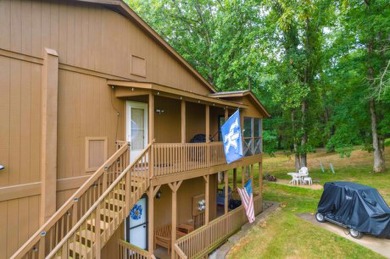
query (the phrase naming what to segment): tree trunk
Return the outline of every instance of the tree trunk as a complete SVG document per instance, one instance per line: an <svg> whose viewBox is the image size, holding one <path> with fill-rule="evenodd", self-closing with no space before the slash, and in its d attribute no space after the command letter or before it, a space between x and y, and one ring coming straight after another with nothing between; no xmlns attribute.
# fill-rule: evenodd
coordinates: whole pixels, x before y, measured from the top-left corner
<svg viewBox="0 0 390 259"><path fill-rule="evenodd" d="M372 143L374 151L374 160L373 171L377 173L386 171L385 170L385 162L382 151L380 145L380 143L377 131L377 117L374 97L370 97L369 101L369 105L371 121L371 127L373 143ZM374 69L373 67L370 63L368 66L368 81L371 85L372 89L374 86L373 87L374 80ZM374 40L371 40L367 46L367 48L368 56L371 57L373 52Z"/></svg>
<svg viewBox="0 0 390 259"><path fill-rule="evenodd" d="M295 163L296 173L300 169L301 161L299 152L298 147L297 139L294 136L293 141L293 150L295 158ZM295 112L293 111L291 111L291 122L293 135L297 134L296 133L295 126Z"/></svg>
<svg viewBox="0 0 390 259"><path fill-rule="evenodd" d="M305 99L302 103L301 109L302 115L302 129L301 146L303 149L300 153L300 167L307 167L307 154L306 149L308 136L307 135L306 121L307 109L307 103Z"/></svg>
<svg viewBox="0 0 390 259"><path fill-rule="evenodd" d="M380 143L377 131L377 117L375 107L375 100L372 98L370 98L370 106L371 126L373 142L374 143L372 143L374 151L374 162L373 171L377 173L380 172L384 172L385 170L385 162L380 144Z"/></svg>

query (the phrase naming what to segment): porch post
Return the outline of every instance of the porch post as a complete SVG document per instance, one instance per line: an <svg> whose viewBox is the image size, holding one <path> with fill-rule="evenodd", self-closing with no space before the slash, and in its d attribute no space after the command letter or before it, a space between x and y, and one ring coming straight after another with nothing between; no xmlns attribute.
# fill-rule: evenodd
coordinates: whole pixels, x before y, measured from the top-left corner
<svg viewBox="0 0 390 259"><path fill-rule="evenodd" d="M209 213L210 203L209 186L209 175L205 175L204 177L203 175L205 182L205 225L208 225L209 221Z"/></svg>
<svg viewBox="0 0 390 259"><path fill-rule="evenodd" d="M225 111L225 115L224 113L225 121L228 119L228 109L226 106Z"/></svg>
<svg viewBox="0 0 390 259"><path fill-rule="evenodd" d="M228 171L224 171L224 179L225 191L224 196L225 194L224 209L224 213L227 214L228 212Z"/></svg>
<svg viewBox="0 0 390 259"><path fill-rule="evenodd" d="M185 143L186 141L186 103L183 99L181 102L181 143Z"/></svg>
<svg viewBox="0 0 390 259"><path fill-rule="evenodd" d="M250 166L250 178L252 181L251 180L252 190L254 190L254 185L255 187L253 180L254 182L254 166L252 163Z"/></svg>
<svg viewBox="0 0 390 259"><path fill-rule="evenodd" d="M171 247L172 249L171 254L171 258L173 259L175 258L174 245L176 241L177 218L177 192L182 182L183 181L179 181L179 182L170 183L168 184L172 191L172 211L171 230Z"/></svg>
<svg viewBox="0 0 390 259"><path fill-rule="evenodd" d="M56 204L57 162L57 141L58 107L58 68L59 60L57 52L54 50L44 48L44 59L42 71L42 81L41 85L42 89L41 94L42 101L41 108L41 116L42 120L41 127L41 191L40 226L56 212Z"/></svg>
<svg viewBox="0 0 390 259"><path fill-rule="evenodd" d="M154 252L154 196L155 194L153 186L150 186L150 187L147 193L148 197L148 250L152 255Z"/></svg>
<svg viewBox="0 0 390 259"><path fill-rule="evenodd" d="M149 96L149 128L148 126L149 138L148 143L152 143L154 139L154 115L155 99L153 93L150 93Z"/></svg>
<svg viewBox="0 0 390 259"><path fill-rule="evenodd" d="M242 185L242 189L244 187L245 183L246 169L245 165L244 167L243 165L241 168L241 173Z"/></svg>
<svg viewBox="0 0 390 259"><path fill-rule="evenodd" d="M209 139L210 133L210 106L208 105L206 105L205 114L205 121L206 119L205 123L206 129L205 128L206 136L206 143L209 143L210 141L210 137Z"/></svg>
<svg viewBox="0 0 390 259"><path fill-rule="evenodd" d="M259 188L260 204L260 211L263 211L263 197L262 193L263 189L263 180L262 163L262 159L259 163Z"/></svg>
<svg viewBox="0 0 390 259"><path fill-rule="evenodd" d="M208 105L206 105L205 110L205 122L206 130L205 128L206 136L206 165L209 166L210 164L210 145L208 145L210 142L210 106Z"/></svg>
<svg viewBox="0 0 390 259"><path fill-rule="evenodd" d="M233 190L236 190L237 188L237 168L234 168L233 171Z"/></svg>

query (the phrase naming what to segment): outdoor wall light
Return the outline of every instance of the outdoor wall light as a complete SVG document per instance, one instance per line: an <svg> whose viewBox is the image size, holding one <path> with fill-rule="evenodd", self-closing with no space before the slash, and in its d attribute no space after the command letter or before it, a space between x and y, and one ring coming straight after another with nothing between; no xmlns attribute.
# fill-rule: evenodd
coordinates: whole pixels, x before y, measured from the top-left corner
<svg viewBox="0 0 390 259"><path fill-rule="evenodd" d="M0 170L3 170L5 167L4 166L0 164Z"/></svg>
<svg viewBox="0 0 390 259"><path fill-rule="evenodd" d="M158 191L156 194L156 199L160 199L161 197L161 191Z"/></svg>
<svg viewBox="0 0 390 259"><path fill-rule="evenodd" d="M160 115L165 112L165 110L160 108L157 108L155 111L156 113Z"/></svg>

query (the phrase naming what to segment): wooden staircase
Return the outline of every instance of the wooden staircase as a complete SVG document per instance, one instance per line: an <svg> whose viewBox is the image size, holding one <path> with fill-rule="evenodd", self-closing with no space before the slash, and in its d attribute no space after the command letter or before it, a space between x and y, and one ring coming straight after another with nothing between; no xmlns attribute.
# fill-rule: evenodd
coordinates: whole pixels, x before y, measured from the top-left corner
<svg viewBox="0 0 390 259"><path fill-rule="evenodd" d="M135 162L123 169L118 173L117 169L112 170L108 168L107 164L102 166L104 172L97 176L92 178L87 188L83 185L80 189L86 189L82 192L78 191L52 216L31 239L10 258L100 258L100 252L102 247L106 244L117 229L129 214L131 209L146 191L149 187L149 172L148 163L151 153L151 145L149 145ZM114 155L110 162L115 168L120 161Z"/></svg>

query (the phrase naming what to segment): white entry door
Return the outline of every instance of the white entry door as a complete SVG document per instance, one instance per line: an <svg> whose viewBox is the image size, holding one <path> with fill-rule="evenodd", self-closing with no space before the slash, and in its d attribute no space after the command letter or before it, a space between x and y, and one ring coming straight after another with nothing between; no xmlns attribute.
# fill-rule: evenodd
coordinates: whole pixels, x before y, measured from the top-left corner
<svg viewBox="0 0 390 259"><path fill-rule="evenodd" d="M126 103L126 140L130 142L130 163L134 162L134 161L140 154L144 150L148 143L148 104L144 103L128 101Z"/></svg>
<svg viewBox="0 0 390 259"><path fill-rule="evenodd" d="M127 218L125 228L125 237L128 242L145 250L148 248L147 243L147 233L148 229L147 218L147 199L145 195L136 203L130 212L129 216Z"/></svg>

